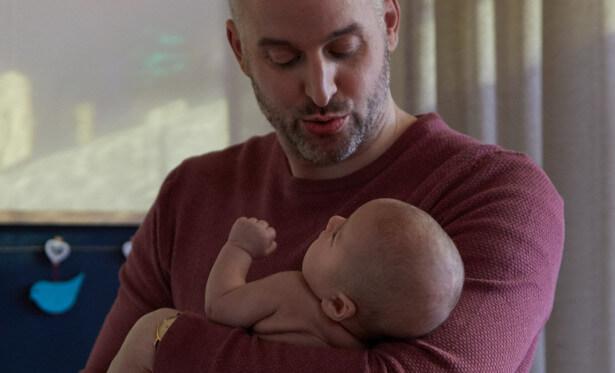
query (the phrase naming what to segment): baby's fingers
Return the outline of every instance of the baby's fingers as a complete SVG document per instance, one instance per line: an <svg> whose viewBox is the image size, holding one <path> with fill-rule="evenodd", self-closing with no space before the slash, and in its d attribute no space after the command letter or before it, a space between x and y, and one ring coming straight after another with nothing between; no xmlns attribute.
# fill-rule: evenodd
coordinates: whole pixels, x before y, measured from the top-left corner
<svg viewBox="0 0 615 373"><path fill-rule="evenodd" d="M265 255L268 255L275 251L277 247L277 242L275 241L273 241L265 251Z"/></svg>

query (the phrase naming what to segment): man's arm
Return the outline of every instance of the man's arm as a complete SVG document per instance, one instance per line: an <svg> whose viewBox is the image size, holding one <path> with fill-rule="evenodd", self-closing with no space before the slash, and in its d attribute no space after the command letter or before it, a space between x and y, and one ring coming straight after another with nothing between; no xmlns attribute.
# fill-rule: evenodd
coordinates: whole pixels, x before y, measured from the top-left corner
<svg viewBox="0 0 615 373"><path fill-rule="evenodd" d="M161 373L177 371L210 372L318 372L322 373L346 371L351 372L497 372L528 371L539 334L550 314L563 246L563 209L562 200L544 174L529 166L525 160L504 165L476 165L480 172L467 181L480 186L472 188L460 179L463 199L445 211L438 211L438 207L426 208L435 214L456 243L463 257L466 270L466 282L460 302L446 322L432 334L414 341L387 341L367 350L331 349L290 345L263 341L240 330L213 324L198 315L188 314L180 316L165 337L155 357L155 371ZM441 198L455 198L456 191L449 191ZM442 203L443 199L434 199L432 204Z"/></svg>
<svg viewBox="0 0 615 373"><path fill-rule="evenodd" d="M359 348L364 346L337 323L329 319L321 312L318 299L313 295L304 280L300 271L289 271L274 274L237 289L247 289L251 284L248 302L254 301L277 305L272 314L255 321L254 329L259 339L264 340L308 346L328 346L332 344L339 347ZM160 330L164 322L168 329L181 314L178 310L165 308L147 314L140 318L130 330L119 351L112 361L107 373L133 372L138 373L151 373L153 368L155 349L153 337L163 340L167 329ZM236 304L240 307L254 309L254 304ZM254 317L254 312L248 312L247 317ZM233 320L241 316L234 315ZM256 307L258 312L263 307Z"/></svg>
<svg viewBox="0 0 615 373"><path fill-rule="evenodd" d="M155 351L154 336L157 338L162 338L164 334L164 330L160 330L160 327L165 320L170 326L179 313L177 310L164 308L147 314L140 318L131 329L127 335L118 353L111 362L107 373L122 373L126 372L135 373L151 373L153 369L154 355Z"/></svg>
<svg viewBox="0 0 615 373"><path fill-rule="evenodd" d="M164 182L156 202L145 217L144 221L132 240L133 244L133 249L127 260L122 266L119 273L120 283L116 299L107 315L82 373L106 372L111 361L117 353L126 336L136 322L144 315L152 311L166 307L172 307L173 303L169 283L169 267L171 252L163 250L150 250L150 248L171 247L170 238L157 234L160 226L174 227L174 216L160 211L168 209L168 196L176 175L173 171Z"/></svg>

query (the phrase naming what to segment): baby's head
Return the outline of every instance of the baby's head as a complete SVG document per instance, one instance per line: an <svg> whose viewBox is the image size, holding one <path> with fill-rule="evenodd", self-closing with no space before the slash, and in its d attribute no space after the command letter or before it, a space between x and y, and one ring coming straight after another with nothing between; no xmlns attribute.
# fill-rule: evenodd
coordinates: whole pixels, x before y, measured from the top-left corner
<svg viewBox="0 0 615 373"><path fill-rule="evenodd" d="M463 285L464 271L460 256L453 242L436 221L423 211L404 202L391 199L377 199L362 205L347 219L337 216L331 218L326 228L308 249L303 262L303 274L310 287L321 300L322 309L331 319L340 322L359 338L368 339L384 336L404 338L421 336L433 330L447 318L457 302Z"/></svg>

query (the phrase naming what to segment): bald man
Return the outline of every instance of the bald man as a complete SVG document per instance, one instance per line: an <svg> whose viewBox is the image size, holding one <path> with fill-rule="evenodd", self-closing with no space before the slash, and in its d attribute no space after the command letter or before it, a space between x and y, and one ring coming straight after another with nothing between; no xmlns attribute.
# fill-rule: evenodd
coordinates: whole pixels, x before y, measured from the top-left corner
<svg viewBox="0 0 615 373"><path fill-rule="evenodd" d="M228 41L242 71L251 81L259 106L275 131L221 151L188 159L167 177L151 210L133 240L133 252L121 270L118 294L101 330L86 367L87 372L105 371L113 359L111 371L202 372L460 372L529 372L538 337L550 314L563 246L563 202L548 178L527 156L476 141L449 128L437 114L412 115L399 108L391 97L389 59L398 42L400 15L399 0L233 0L233 18L227 22ZM306 250L332 215L348 216L367 201L378 198L394 198L411 204L430 214L454 241L464 262L466 278L459 303L445 323L427 337L415 339L385 339L365 349L347 349L306 346L270 341L268 337L290 333L311 333L305 321L321 303L306 290L300 300L286 305L284 323L273 322L251 331L211 323L204 315L203 296L210 271L234 221L241 216L256 216L276 226L278 248L274 256L252 264L246 281L257 281L280 271L299 271ZM287 281L278 291L300 292L301 281Z"/></svg>

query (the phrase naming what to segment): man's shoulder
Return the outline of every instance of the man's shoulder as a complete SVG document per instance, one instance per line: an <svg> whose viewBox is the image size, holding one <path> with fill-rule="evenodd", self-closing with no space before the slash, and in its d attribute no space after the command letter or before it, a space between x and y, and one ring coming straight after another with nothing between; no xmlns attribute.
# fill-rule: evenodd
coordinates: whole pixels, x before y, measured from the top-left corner
<svg viewBox="0 0 615 373"><path fill-rule="evenodd" d="M523 169L527 172L534 173L542 173L541 169L528 155L518 151L507 149L499 145L481 142L480 140L451 128L438 114L430 113L420 117L418 125L406 138L410 140L408 144L404 144L407 150L405 154L413 160L413 167L424 168L428 175L440 174L438 179L445 175L452 176L472 176L482 172L487 172L497 169Z"/></svg>
<svg viewBox="0 0 615 373"><path fill-rule="evenodd" d="M494 200L505 200L512 201L521 199L528 200L528 195L537 193L559 205L561 199L550 179L545 172L531 156L518 151L507 149L499 145L484 143L449 127L438 117L432 115L430 122L415 131L414 152L411 159L414 174L421 180L413 190L413 195L423 203L423 207L433 214L437 202L450 211L455 205L466 206L468 200L488 195Z"/></svg>
<svg viewBox="0 0 615 373"><path fill-rule="evenodd" d="M499 145L479 143L466 146L447 164L452 168L458 168L459 176L465 179L465 183L475 184L477 188L494 187L498 185L502 185L509 189L516 187L526 188L535 183L551 183L545 172L531 156L522 152L505 148Z"/></svg>
<svg viewBox="0 0 615 373"><path fill-rule="evenodd" d="M503 165L507 164L516 167L538 170L539 172L540 168L531 157L524 153L519 151L508 149L500 145L485 143L469 135L460 132L448 126L440 116L436 114L429 114L429 121L431 125L426 132L430 133L426 138L434 144L438 144L437 149L446 153L450 156L458 155L472 161L473 167L482 167L490 165Z"/></svg>
<svg viewBox="0 0 615 373"><path fill-rule="evenodd" d="M475 138L463 133L452 127L437 113L429 113L416 116L418 119L409 129L405 134L403 138L407 143L403 145L408 149L420 149L420 155L433 159L434 157L443 162L457 155L463 154L467 155L488 152L494 149L492 145L485 144ZM416 153L409 152L413 157Z"/></svg>
<svg viewBox="0 0 615 373"><path fill-rule="evenodd" d="M496 205L505 205L509 204L530 209L539 205L549 205L549 208L559 209L562 203L562 199L556 188L544 170L527 154L490 144L479 144L481 145L468 147L454 157L437 173L433 175L432 184L433 190L440 190L443 194L447 194L447 200L452 202L450 206L458 204L467 207L475 203L474 207L479 209L492 203Z"/></svg>

